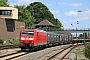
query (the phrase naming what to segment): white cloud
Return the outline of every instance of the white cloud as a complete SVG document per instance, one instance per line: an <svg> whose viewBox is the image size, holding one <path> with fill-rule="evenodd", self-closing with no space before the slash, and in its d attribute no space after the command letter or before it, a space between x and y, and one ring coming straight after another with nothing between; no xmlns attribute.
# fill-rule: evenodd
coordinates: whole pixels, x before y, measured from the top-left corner
<svg viewBox="0 0 90 60"><path fill-rule="evenodd" d="M72 3L74 4L70 4L70 5L75 7L82 6L82 3Z"/></svg>
<svg viewBox="0 0 90 60"><path fill-rule="evenodd" d="M54 16L54 17L58 16L59 18L60 14L60 11L58 10L52 10L51 12Z"/></svg>
<svg viewBox="0 0 90 60"><path fill-rule="evenodd" d="M67 24L68 22L69 21L64 21L63 24Z"/></svg>
<svg viewBox="0 0 90 60"><path fill-rule="evenodd" d="M59 16L60 16L60 14L56 15Z"/></svg>
<svg viewBox="0 0 90 60"><path fill-rule="evenodd" d="M25 4L25 5L38 1L36 0L18 0L17 4L20 5Z"/></svg>
<svg viewBox="0 0 90 60"><path fill-rule="evenodd" d="M52 10L51 12L54 14L60 14L60 11L58 10Z"/></svg>
<svg viewBox="0 0 90 60"><path fill-rule="evenodd" d="M52 6L52 4L48 4L45 6Z"/></svg>
<svg viewBox="0 0 90 60"><path fill-rule="evenodd" d="M71 28L75 29L77 26L77 21L79 21L79 23L84 22L86 22L90 20L90 10L83 10L83 12L77 12L81 14L79 17L80 18L73 19L75 20L70 19L66 21L63 21L64 28L69 29L73 29ZM71 25L72 24L74 25Z"/></svg>
<svg viewBox="0 0 90 60"><path fill-rule="evenodd" d="M69 3L71 4L64 2L60 2L57 4L68 5L76 7L81 6L84 4L80 3Z"/></svg>
<svg viewBox="0 0 90 60"><path fill-rule="evenodd" d="M88 20L88 17L81 17L77 19L75 20L77 21L84 21Z"/></svg>
<svg viewBox="0 0 90 60"><path fill-rule="evenodd" d="M9 5L12 6L14 7L15 4L16 6L16 3L13 3Z"/></svg>
<svg viewBox="0 0 90 60"><path fill-rule="evenodd" d="M78 14L78 12L76 11L72 11L68 12L65 12L64 15L69 16L77 16Z"/></svg>
<svg viewBox="0 0 90 60"><path fill-rule="evenodd" d="M86 21L90 19L90 10L84 10L80 13L82 14L80 18L76 19L78 21Z"/></svg>
<svg viewBox="0 0 90 60"><path fill-rule="evenodd" d="M90 10L84 10L82 13L83 17L84 16L90 17Z"/></svg>
<svg viewBox="0 0 90 60"><path fill-rule="evenodd" d="M19 3L23 3L21 2L26 3L31 3L37 1L35 0L18 0Z"/></svg>
<svg viewBox="0 0 90 60"><path fill-rule="evenodd" d="M85 10L87 11L83 11L81 17L75 20L80 21L86 21L90 19L90 10Z"/></svg>
<svg viewBox="0 0 90 60"><path fill-rule="evenodd" d="M57 4L63 4L64 5L68 3L64 2L60 2Z"/></svg>

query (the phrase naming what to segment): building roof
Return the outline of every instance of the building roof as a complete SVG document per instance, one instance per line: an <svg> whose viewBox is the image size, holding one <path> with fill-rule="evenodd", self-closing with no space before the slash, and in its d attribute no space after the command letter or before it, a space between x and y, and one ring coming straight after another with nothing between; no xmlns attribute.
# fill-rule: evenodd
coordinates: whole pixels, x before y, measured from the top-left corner
<svg viewBox="0 0 90 60"><path fill-rule="evenodd" d="M18 9L13 7L0 7L0 18L9 19L18 19Z"/></svg>
<svg viewBox="0 0 90 60"><path fill-rule="evenodd" d="M54 27L56 25L54 25L50 22L48 20L44 20L39 23L35 25L38 26L47 26Z"/></svg>
<svg viewBox="0 0 90 60"><path fill-rule="evenodd" d="M11 7L0 7L0 10L19 10L17 8Z"/></svg>

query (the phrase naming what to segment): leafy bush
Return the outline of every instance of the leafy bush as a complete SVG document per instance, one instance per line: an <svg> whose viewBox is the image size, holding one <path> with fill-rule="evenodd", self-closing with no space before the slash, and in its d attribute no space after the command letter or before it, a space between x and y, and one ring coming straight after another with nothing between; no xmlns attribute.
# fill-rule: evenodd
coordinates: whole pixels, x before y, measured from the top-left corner
<svg viewBox="0 0 90 60"><path fill-rule="evenodd" d="M86 57L90 59L90 43L89 43L85 45L85 49L84 53Z"/></svg>
<svg viewBox="0 0 90 60"><path fill-rule="evenodd" d="M10 40L9 39L8 44L17 45L19 44L19 40L18 40L12 39L14 40Z"/></svg>
<svg viewBox="0 0 90 60"><path fill-rule="evenodd" d="M0 38L0 44L3 44L4 42L2 38Z"/></svg>

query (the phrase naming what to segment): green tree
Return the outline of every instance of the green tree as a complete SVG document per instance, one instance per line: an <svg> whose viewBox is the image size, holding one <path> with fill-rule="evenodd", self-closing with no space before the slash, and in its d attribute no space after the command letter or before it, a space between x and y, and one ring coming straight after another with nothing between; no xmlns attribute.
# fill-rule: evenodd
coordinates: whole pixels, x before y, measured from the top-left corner
<svg viewBox="0 0 90 60"><path fill-rule="evenodd" d="M78 38L80 39L84 39L84 38L83 34L80 34Z"/></svg>
<svg viewBox="0 0 90 60"><path fill-rule="evenodd" d="M31 16L31 14L26 8L24 5L22 6L15 5L15 8L18 8L18 12L19 10L18 15L18 21L25 22L26 26L26 28L31 28L33 26L34 22L34 20L35 20L33 16Z"/></svg>
<svg viewBox="0 0 90 60"><path fill-rule="evenodd" d="M56 24L55 29L57 29L62 30L61 26L62 28L62 24L61 23L56 17L55 22L56 20L55 26Z"/></svg>
<svg viewBox="0 0 90 60"><path fill-rule="evenodd" d="M8 1L9 0L0 0L0 6L9 6Z"/></svg>
<svg viewBox="0 0 90 60"><path fill-rule="evenodd" d="M58 28L57 29L61 27L62 26L61 22L57 19L55 19L53 15L45 5L40 2L35 2L30 4L26 7L29 12L31 12L31 16L32 14L33 18L34 16L37 22L41 22L42 20L46 19L52 23L57 27L54 28Z"/></svg>
<svg viewBox="0 0 90 60"><path fill-rule="evenodd" d="M84 33L79 35L79 39L87 39L87 33Z"/></svg>

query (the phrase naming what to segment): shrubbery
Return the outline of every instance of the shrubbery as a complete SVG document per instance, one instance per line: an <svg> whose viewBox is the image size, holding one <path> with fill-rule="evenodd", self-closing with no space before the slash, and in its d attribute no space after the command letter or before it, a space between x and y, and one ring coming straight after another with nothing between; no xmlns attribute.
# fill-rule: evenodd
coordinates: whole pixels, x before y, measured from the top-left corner
<svg viewBox="0 0 90 60"><path fill-rule="evenodd" d="M7 44L12 45L18 45L19 44L19 40L18 40L12 39L14 40L9 40Z"/></svg>
<svg viewBox="0 0 90 60"><path fill-rule="evenodd" d="M86 43L88 44L85 44L85 52L84 50L85 57L89 58L90 60L90 43Z"/></svg>
<svg viewBox="0 0 90 60"><path fill-rule="evenodd" d="M0 38L0 44L3 44L4 42L2 38Z"/></svg>

